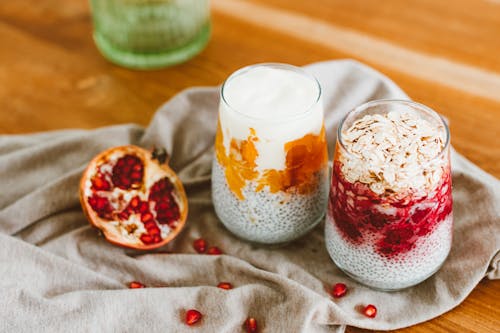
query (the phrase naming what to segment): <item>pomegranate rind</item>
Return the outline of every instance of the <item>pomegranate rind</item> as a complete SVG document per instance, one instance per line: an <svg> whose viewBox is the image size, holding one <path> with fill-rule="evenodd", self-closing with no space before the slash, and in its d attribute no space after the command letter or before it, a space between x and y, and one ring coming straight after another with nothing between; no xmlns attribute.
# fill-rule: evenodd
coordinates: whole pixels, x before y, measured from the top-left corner
<svg viewBox="0 0 500 333"><path fill-rule="evenodd" d="M188 211L188 203L186 194L182 183L173 170L169 167L167 163L160 164L157 160L152 158L152 152L134 145L125 145L111 148L100 153L91 160L83 173L79 186L79 195L80 201L83 211L91 225L99 229L110 243L127 248L143 250L152 250L164 246L176 237L182 230L186 222ZM94 175L99 166L109 161L111 156L121 157L128 154L132 154L140 158L144 164L144 183L153 178L152 175L162 174L162 178L167 176L174 187L173 194L179 209L180 215L175 229L171 229L168 235L158 243L149 244L145 244L137 237L135 241L129 239L125 239L118 229L108 220L100 218L88 202L86 192L89 187L90 180ZM152 183L145 187L150 187Z"/></svg>

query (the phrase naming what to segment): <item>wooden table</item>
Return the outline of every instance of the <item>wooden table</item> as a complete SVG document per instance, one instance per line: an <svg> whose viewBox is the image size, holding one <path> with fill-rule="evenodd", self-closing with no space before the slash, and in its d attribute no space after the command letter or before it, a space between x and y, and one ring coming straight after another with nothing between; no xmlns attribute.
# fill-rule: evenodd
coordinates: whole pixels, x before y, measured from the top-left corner
<svg viewBox="0 0 500 333"><path fill-rule="evenodd" d="M127 70L108 63L98 54L91 37L91 20L87 1L34 0L0 1L0 133L23 133L75 127L88 128L130 122L146 125L157 107L182 89L196 85L217 85L236 69L252 63L272 61L302 65L317 61L341 58L353 58L365 62L392 78L414 99L430 106L448 117L451 123L452 143L456 149L482 168L496 176L500 177L500 0L459 0L455 1L415 0L402 1L338 0L295 1L289 0L213 0L213 36L209 45L199 56L185 64L159 71L143 72ZM500 328L500 281L484 280L460 306L439 318L401 331L406 332L497 332ZM364 332L352 327L348 332Z"/></svg>

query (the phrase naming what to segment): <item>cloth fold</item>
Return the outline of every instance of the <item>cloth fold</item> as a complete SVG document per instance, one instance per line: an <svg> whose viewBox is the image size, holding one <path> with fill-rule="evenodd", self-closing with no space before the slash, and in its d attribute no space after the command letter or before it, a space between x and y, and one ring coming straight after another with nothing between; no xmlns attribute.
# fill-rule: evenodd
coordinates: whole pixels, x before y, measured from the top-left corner
<svg viewBox="0 0 500 333"><path fill-rule="evenodd" d="M401 328L434 318L458 305L486 275L490 279L500 279L500 185L498 181L452 150L454 210L454 237L451 253L440 271L420 285L402 291L389 293L371 290L349 279L333 263L326 252L322 224L304 237L281 248L258 246L241 241L226 230L216 218L210 197L210 175L218 105L218 88L193 88L180 93L160 108L146 129L133 125L120 125L88 131L70 130L24 135L0 136L0 277L0 332L36 331L41 332L70 331L137 332L243 332L243 323L248 316L255 317L263 332L343 332L346 325L382 330ZM156 252L146 253L124 249L108 244L87 222L78 203L78 183L85 166L94 155L109 147L133 143L144 147L165 146L171 155L171 165L185 183L190 210L185 230L163 249L173 253ZM333 153L337 123L348 111L366 101L381 98L409 98L393 82L372 69L354 61L344 60L308 65L306 69L318 78L322 86L330 157ZM193 239L204 237L210 245L217 245L226 253L221 256L197 255L192 246ZM195 308L204 314L202 322L190 328L184 324L185 310ZM329 287L336 282L345 282L350 290L344 298L334 299L329 296ZM376 305L379 313L375 319L365 318L358 309L369 302ZM129 290L126 285L135 279L150 288ZM221 280L231 282L235 289L223 290L216 287Z"/></svg>

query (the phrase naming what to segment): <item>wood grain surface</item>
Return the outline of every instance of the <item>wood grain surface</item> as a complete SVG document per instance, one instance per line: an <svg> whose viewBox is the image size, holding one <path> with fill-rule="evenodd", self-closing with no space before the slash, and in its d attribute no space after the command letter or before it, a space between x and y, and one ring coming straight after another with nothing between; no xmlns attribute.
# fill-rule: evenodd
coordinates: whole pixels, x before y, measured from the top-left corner
<svg viewBox="0 0 500 333"><path fill-rule="evenodd" d="M0 134L16 134L70 128L89 128L131 122L146 125L157 107L183 89L192 86L220 84L232 71L249 64L272 61L302 65L318 61L343 58L353 58L364 62L389 76L415 100L432 107L450 120L453 145L459 152L496 177L500 176L500 0L404 0L371 1L367 0L317 0L313 1L289 0L212 0L213 31L210 43L200 55L184 64L158 71L132 71L110 64L99 55L93 43L89 4L83 0L17 0L0 2ZM500 281L483 280L461 305L436 319L399 331L404 332L500 332ZM367 332L356 328L348 328L348 332Z"/></svg>

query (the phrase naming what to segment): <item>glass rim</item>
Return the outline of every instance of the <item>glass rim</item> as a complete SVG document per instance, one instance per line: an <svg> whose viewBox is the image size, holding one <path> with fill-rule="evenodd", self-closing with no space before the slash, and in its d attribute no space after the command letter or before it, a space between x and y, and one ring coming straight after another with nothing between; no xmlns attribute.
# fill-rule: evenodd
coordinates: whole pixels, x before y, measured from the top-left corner
<svg viewBox="0 0 500 333"><path fill-rule="evenodd" d="M289 64L274 62L268 62L264 63L259 63L243 67L232 73L223 83L220 90L220 99L228 109L243 117L256 121L285 122L291 121L303 118L311 113L316 105L321 101L322 93L322 88L317 78L313 75L305 71L303 68ZM225 97L224 93L228 83L233 79L254 69L260 67L277 68L294 72L308 78L308 79L312 80L317 88L317 95L313 102L303 111L281 118L277 119L271 118L273 119L259 117L246 114L231 105Z"/></svg>
<svg viewBox="0 0 500 333"><path fill-rule="evenodd" d="M342 137L342 130L346 120L353 115L374 106L381 105L405 105L417 111L424 112L430 115L437 120L439 120L445 131L445 142L440 152L426 162L425 165L442 157L446 152L450 144L450 133L448 125L442 116L431 108L423 104L409 100L399 99L377 99L362 104L349 111L341 120L337 129L337 142L347 156L358 159L358 157L349 152L344 143Z"/></svg>

